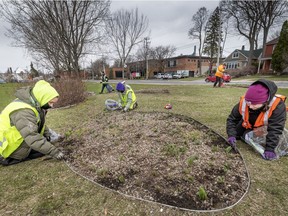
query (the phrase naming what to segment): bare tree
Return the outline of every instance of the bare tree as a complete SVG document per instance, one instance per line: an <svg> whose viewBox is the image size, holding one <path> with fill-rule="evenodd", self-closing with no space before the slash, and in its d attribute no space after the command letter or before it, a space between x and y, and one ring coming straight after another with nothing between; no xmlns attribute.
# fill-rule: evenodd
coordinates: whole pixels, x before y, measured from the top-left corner
<svg viewBox="0 0 288 216"><path fill-rule="evenodd" d="M101 72L104 71L105 68L109 68L108 57L104 56L103 57L98 59L91 63L91 69L94 73L95 71L98 78L99 77L101 76Z"/></svg>
<svg viewBox="0 0 288 216"><path fill-rule="evenodd" d="M144 42L141 46L141 44L139 45L137 50L135 54L135 61L145 61L146 55L145 43Z"/></svg>
<svg viewBox="0 0 288 216"><path fill-rule="evenodd" d="M260 24L262 28L263 32L263 55L265 52L266 45L268 34L270 29L274 24L278 24L283 22L283 15L287 14L288 10L288 1L278 0L271 1L263 0L261 2L260 0L260 5L261 9L263 12L262 16L260 16Z"/></svg>
<svg viewBox="0 0 288 216"><path fill-rule="evenodd" d="M150 56L151 56L153 60L156 60L156 67L158 68L158 72L164 72L165 65L166 61L165 61L166 59L171 57L175 54L176 48L177 47L171 46L158 46L154 48L151 48L150 52Z"/></svg>
<svg viewBox="0 0 288 216"><path fill-rule="evenodd" d="M268 40L272 40L276 38L280 37L281 29L279 31L278 29L269 34Z"/></svg>
<svg viewBox="0 0 288 216"><path fill-rule="evenodd" d="M205 34L206 24L208 20L209 16L209 13L206 7L202 7L196 12L197 13L193 15L192 20L193 25L191 29L189 30L188 35L191 39L198 39L199 41L199 49L198 47L199 56L198 71L200 75L202 74L201 67L201 60L203 48L203 44L205 40Z"/></svg>
<svg viewBox="0 0 288 216"><path fill-rule="evenodd" d="M145 42L146 41L142 41L145 43L141 44L138 44L138 48L136 52L131 58L126 61L127 63L136 62L136 64L134 64L131 66L130 67L130 71L132 71L132 70L137 72L141 72L141 74L145 74L147 67L146 57L150 58L149 53L149 51L147 54L147 48ZM151 64L151 62L150 61L149 64L149 68ZM148 74L146 73L146 80Z"/></svg>
<svg viewBox="0 0 288 216"><path fill-rule="evenodd" d="M223 36L223 40L222 45L220 51L221 49L220 58L224 57L223 56L223 53L225 46L228 33L229 32L231 31L231 21L229 16L227 16L221 12L221 7L220 10L220 17L222 26Z"/></svg>
<svg viewBox="0 0 288 216"><path fill-rule="evenodd" d="M92 1L45 1L27 0L23 1L13 0L3 1L1 5L1 11L6 20L12 25L7 34L16 41L17 45L27 48L30 53L39 61L48 62L56 71L63 70L67 70L73 72L79 72L79 61L86 53L91 48L101 40L101 24L108 14L110 4L110 0Z"/></svg>
<svg viewBox="0 0 288 216"><path fill-rule="evenodd" d="M250 46L248 61L248 65L246 66L251 66L253 54L253 52L257 43L254 42L258 40L258 35L261 29L260 22L260 18L263 14L263 11L260 10L260 2L258 1L239 1L227 0L223 0L220 3L221 10L225 12L227 16L233 18L234 23L235 27L239 33L241 35L247 38L249 42Z"/></svg>
<svg viewBox="0 0 288 216"><path fill-rule="evenodd" d="M134 46L142 41L142 37L146 31L148 27L148 21L147 17L138 13L138 8L129 11L123 9L119 10L112 14L111 18L107 20L106 31L107 31L107 35L110 39L115 49L120 60L121 65L123 69L122 75L124 79L124 68L126 60Z"/></svg>

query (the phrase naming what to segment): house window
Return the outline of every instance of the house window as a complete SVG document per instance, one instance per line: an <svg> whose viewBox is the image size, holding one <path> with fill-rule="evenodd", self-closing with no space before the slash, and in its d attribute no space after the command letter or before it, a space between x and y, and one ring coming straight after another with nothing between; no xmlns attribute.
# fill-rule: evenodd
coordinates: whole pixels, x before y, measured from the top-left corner
<svg viewBox="0 0 288 216"><path fill-rule="evenodd" d="M175 67L176 65L176 60L172 60L168 61L168 67Z"/></svg>
<svg viewBox="0 0 288 216"><path fill-rule="evenodd" d="M230 69L237 69L235 68L239 67L239 63L235 62L230 62L232 63L227 63L227 67L225 68Z"/></svg>
<svg viewBox="0 0 288 216"><path fill-rule="evenodd" d="M234 52L232 55L232 58L239 58L239 53L238 52Z"/></svg>

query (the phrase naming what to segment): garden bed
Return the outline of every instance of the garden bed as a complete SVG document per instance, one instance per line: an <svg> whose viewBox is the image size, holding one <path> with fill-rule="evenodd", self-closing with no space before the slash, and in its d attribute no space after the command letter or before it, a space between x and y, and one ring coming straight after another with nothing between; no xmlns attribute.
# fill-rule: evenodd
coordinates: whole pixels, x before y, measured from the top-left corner
<svg viewBox="0 0 288 216"><path fill-rule="evenodd" d="M226 143L225 139L210 129L191 118L167 112L163 113L144 113L133 111L128 113L116 112L105 112L100 116L66 134L67 138L62 146L68 155L67 163L75 171L91 180L116 191L137 198L191 210L211 210L220 209L232 206L242 198L248 189L249 185L249 179L245 164L240 154L236 152Z"/></svg>

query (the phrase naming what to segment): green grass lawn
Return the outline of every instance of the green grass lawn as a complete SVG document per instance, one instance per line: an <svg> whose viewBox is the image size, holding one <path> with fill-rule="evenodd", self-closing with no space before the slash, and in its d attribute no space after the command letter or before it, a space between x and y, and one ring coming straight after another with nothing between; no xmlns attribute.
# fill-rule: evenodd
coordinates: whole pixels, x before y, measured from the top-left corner
<svg viewBox="0 0 288 216"><path fill-rule="evenodd" d="M14 99L14 94L17 88L18 88L24 85L23 84L13 83L8 83L4 84L0 84L0 111L9 103Z"/></svg>
<svg viewBox="0 0 288 216"><path fill-rule="evenodd" d="M256 81L258 79L268 79L274 81L288 81L288 75L275 76L273 75L267 75L255 74L257 75L249 76L242 77L236 78L231 79L234 80L243 80L243 79L251 81Z"/></svg>
<svg viewBox="0 0 288 216"><path fill-rule="evenodd" d="M76 174L67 167L63 161L47 160L42 158L8 167L0 167L0 215L126 215L177 215L197 215L201 213L188 212L129 198L95 184ZM245 93L246 88L236 87L214 88L206 85L182 86L132 85L133 90L154 89L168 89L171 94L147 94L141 93L137 94L139 106L134 112L151 112L156 111L169 112L186 115L203 123L222 135L226 137L226 119L232 108L239 100L240 96ZM288 188L288 158L284 157L277 161L265 161L248 146L241 142L237 142L239 149L246 163L251 179L251 186L248 193L241 202L231 209L220 211L217 215L288 215L288 198L287 194ZM85 102L69 108L57 109L49 111L47 117L47 125L61 133L79 133L82 124L89 120L91 116L100 115L104 109L104 101L108 98L117 99L116 93L98 95L101 85L97 83L87 83L87 91L93 91L97 94L89 97ZM2 110L7 103L13 99L11 92L16 87L6 84L0 86L1 101L0 110ZM288 96L288 89L279 89L278 93ZM168 102L174 107L169 111L163 108ZM200 215L216 215L215 213L203 213ZM133 130L141 130L141 128L133 128Z"/></svg>

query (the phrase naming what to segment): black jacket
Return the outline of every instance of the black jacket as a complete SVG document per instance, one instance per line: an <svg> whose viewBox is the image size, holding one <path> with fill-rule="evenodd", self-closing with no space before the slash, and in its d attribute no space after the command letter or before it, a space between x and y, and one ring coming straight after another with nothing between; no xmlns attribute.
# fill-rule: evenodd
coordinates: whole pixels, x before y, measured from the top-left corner
<svg viewBox="0 0 288 216"><path fill-rule="evenodd" d="M282 133L285 126L286 116L286 106L284 102L280 101L276 108L268 120L268 125L267 129L268 133L266 137L266 150L273 151L279 142L279 138ZM239 113L239 103L235 105L227 119L226 130L228 137L236 137L237 132L236 129L237 125L242 124L243 121L241 113ZM275 83L268 80L260 79L251 84L252 85L260 83L264 85L269 89L269 93L268 102L269 103L275 95L278 89ZM249 109L249 122L253 127L259 114L265 110L253 110Z"/></svg>
<svg viewBox="0 0 288 216"><path fill-rule="evenodd" d="M101 82L104 84L108 83L108 81L109 81L107 76L105 74L101 76Z"/></svg>

